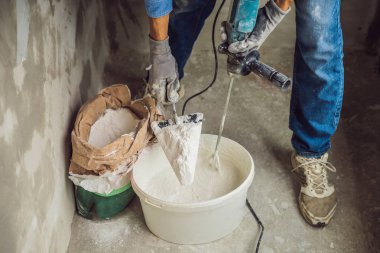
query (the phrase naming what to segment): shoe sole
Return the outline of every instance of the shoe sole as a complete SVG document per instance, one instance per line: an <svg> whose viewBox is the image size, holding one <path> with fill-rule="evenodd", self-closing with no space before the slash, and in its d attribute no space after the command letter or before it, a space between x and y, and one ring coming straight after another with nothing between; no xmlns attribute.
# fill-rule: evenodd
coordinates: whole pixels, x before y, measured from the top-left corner
<svg viewBox="0 0 380 253"><path fill-rule="evenodd" d="M327 225L331 220L335 213L337 205L337 202L327 216L323 217L316 217L309 212L304 205L301 200L301 195L302 193L300 191L298 198L298 204L302 215L307 222L311 225L315 227L323 227ZM295 161L295 154L293 153L291 157L291 163L293 168L297 167L296 166Z"/></svg>

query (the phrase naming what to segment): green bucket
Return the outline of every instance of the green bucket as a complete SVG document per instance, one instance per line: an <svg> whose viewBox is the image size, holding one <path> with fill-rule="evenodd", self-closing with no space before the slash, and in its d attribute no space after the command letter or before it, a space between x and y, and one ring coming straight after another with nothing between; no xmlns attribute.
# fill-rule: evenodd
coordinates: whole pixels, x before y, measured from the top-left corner
<svg viewBox="0 0 380 253"><path fill-rule="evenodd" d="M109 219L124 210L125 208L131 201L135 195L130 183L125 186L114 190L108 194L101 194L88 191L83 188L79 186L75 186L75 192L77 211L80 215L88 219L93 219L94 215L92 211L94 209L97 216L101 219Z"/></svg>

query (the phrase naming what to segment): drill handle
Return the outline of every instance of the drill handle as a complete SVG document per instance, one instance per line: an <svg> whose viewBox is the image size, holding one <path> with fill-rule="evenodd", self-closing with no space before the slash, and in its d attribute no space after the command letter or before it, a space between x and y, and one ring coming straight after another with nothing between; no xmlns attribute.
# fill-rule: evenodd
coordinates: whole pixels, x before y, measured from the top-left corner
<svg viewBox="0 0 380 253"><path fill-rule="evenodd" d="M246 75L252 72L268 80L274 84L282 89L288 88L291 84L291 79L284 74L278 71L272 67L266 64L259 61L259 51L255 50L251 52L247 55L241 54L233 54L228 51L228 42L223 42L225 43L220 44L218 48L219 53L228 55L227 67L228 71L235 74Z"/></svg>
<svg viewBox="0 0 380 253"><path fill-rule="evenodd" d="M291 79L284 74L278 71L272 67L255 59L247 63L249 67L250 71L268 80L277 86L282 89L284 89L288 88L291 84Z"/></svg>

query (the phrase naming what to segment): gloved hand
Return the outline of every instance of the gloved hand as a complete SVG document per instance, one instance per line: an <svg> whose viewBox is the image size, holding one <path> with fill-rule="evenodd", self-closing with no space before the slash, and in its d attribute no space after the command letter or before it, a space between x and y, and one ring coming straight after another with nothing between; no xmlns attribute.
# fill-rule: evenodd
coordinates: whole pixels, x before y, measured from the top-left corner
<svg viewBox="0 0 380 253"><path fill-rule="evenodd" d="M169 44L169 37L165 40L161 41L156 41L150 38L150 65L149 73L148 90L154 98L155 97L161 104L170 104L178 102L179 97L178 92L180 85L178 78L177 65L174 57L172 56Z"/></svg>
<svg viewBox="0 0 380 253"><path fill-rule="evenodd" d="M228 50L232 53L239 53L254 50L258 50L263 43L269 35L282 20L286 15L286 14L290 12L291 7L286 11L281 10L276 4L273 0L269 0L264 7L259 9L255 27L249 37L245 40L232 43L229 45ZM227 39L227 33L226 29L224 25L222 25L221 30L221 37L224 43Z"/></svg>

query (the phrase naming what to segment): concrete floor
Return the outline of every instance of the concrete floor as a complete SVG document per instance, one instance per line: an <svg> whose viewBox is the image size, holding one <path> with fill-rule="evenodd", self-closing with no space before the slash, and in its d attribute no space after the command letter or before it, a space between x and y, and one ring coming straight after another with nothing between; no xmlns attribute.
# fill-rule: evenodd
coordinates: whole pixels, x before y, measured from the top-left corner
<svg viewBox="0 0 380 253"><path fill-rule="evenodd" d="M339 203L336 215L328 227L321 229L311 228L302 218L298 210L296 198L300 187L291 173L290 154L292 149L290 143L291 132L288 128L288 118L290 91L283 92L264 81L252 75L236 81L232 96L224 132L225 136L242 144L253 155L257 174L247 195L266 228L260 252L380 252L380 185L380 131L380 82L379 59L375 51L376 45L371 47L372 51L368 52L365 42L368 27L376 9L376 1L373 0L364 5L352 0L343 1L342 12L342 19L345 41L345 95L341 121L338 130L333 139L333 147L330 152L331 162L338 168L334 179L339 199ZM90 221L75 215L72 227L72 236L68 252L224 252L253 252L259 228L247 208L243 222L232 234L218 241L208 244L194 246L170 244L151 234L145 224L137 196L122 214L109 221ZM182 83L186 85L187 97L206 85L212 77L213 65L210 37L211 17L197 42L186 68L186 75ZM294 10L268 40L261 50L262 60L290 75L292 71L292 64L294 45ZM114 53L106 69L105 78L106 82L126 82L136 86L140 83L138 75L143 75L142 65L146 60L146 43L137 49L137 59L129 47L131 42L128 38ZM220 70L218 80L212 89L189 104L187 112L201 111L205 114L204 133L217 133L228 83L225 68L225 57L219 56ZM119 33L114 40L125 41L118 24ZM146 21L141 21L142 30L146 33ZM137 28L136 23L127 20L133 29ZM132 61L138 61L128 70L128 64ZM140 15L143 11L138 7ZM225 9L221 17L226 15ZM131 72L132 78L127 74Z"/></svg>

